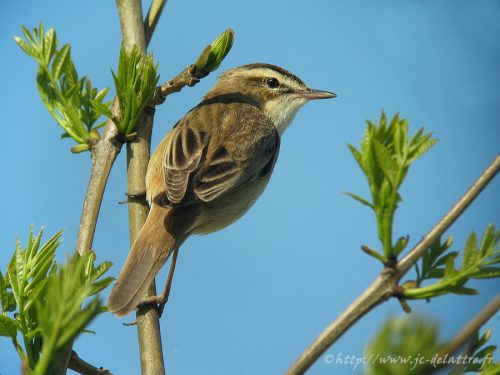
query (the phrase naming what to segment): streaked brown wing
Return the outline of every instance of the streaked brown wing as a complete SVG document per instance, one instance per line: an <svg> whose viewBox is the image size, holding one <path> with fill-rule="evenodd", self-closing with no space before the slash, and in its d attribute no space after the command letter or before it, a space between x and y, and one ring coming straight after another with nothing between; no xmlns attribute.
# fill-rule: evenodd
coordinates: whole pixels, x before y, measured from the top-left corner
<svg viewBox="0 0 500 375"><path fill-rule="evenodd" d="M205 161L195 175L192 184L194 194L203 201L207 202L215 199L226 192L238 189L249 182L265 176L271 173L278 155L280 142L278 133L274 130L261 138L257 139L255 143L251 143L248 148L248 154L252 157L238 161L223 147L219 147L209 160Z"/></svg>
<svg viewBox="0 0 500 375"><path fill-rule="evenodd" d="M189 181L190 173L198 168L205 147L208 142L208 138L202 133L187 127L180 127L174 129L169 141L164 150L163 165L164 178L167 189L166 190L167 197L170 202L175 204L181 202L185 195Z"/></svg>
<svg viewBox="0 0 500 375"><path fill-rule="evenodd" d="M237 112L220 106L212 107L207 105L199 107L199 111L205 110L210 121L216 121L219 125L214 128L207 127L205 123L197 120L201 115L197 112L193 111L174 128L164 149L163 162L163 169L167 198L170 203L185 205L200 201L209 202L226 193L240 188L250 181L257 179L271 172L279 150L279 136L274 126L267 117L261 115L259 110L252 106L239 107Z"/></svg>
<svg viewBox="0 0 500 375"><path fill-rule="evenodd" d="M204 164L195 175L193 181L193 191L197 197L206 202L216 198L228 189L234 185L241 175L243 171L241 164L232 159L225 147L221 146L214 154L211 159Z"/></svg>

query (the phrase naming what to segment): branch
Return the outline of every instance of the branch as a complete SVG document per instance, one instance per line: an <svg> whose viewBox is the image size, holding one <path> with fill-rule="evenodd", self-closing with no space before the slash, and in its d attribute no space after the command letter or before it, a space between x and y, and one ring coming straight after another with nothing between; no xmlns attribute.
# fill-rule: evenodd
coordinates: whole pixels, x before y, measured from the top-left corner
<svg viewBox="0 0 500 375"><path fill-rule="evenodd" d="M146 47L148 46L153 34L167 0L153 0L149 9L145 20L144 21L144 27L146 43Z"/></svg>
<svg viewBox="0 0 500 375"><path fill-rule="evenodd" d="M298 358L292 366L287 370L286 375L293 375L304 374L307 369L335 342L357 321L375 307L388 299L392 296L396 296L398 291L398 282L418 260L437 237L441 236L449 227L464 211L494 177L500 169L500 156L497 156L491 164L464 195L453 207L427 234L394 269L386 267L379 277L343 312L330 324Z"/></svg>
<svg viewBox="0 0 500 375"><path fill-rule="evenodd" d="M186 86L192 87L201 80L195 76L196 72L196 66L193 64L188 66L180 73L175 77L169 80L161 86L157 87L152 98L151 103L153 105L157 105L162 104L167 96L173 93L181 91L182 88Z"/></svg>
<svg viewBox="0 0 500 375"><path fill-rule="evenodd" d="M494 160L483 173L474 183L469 189L434 227L398 264L397 271L402 276L412 267L423 254L428 247L449 228L454 221L459 217L472 202L495 176L500 169L500 156L497 156Z"/></svg>
<svg viewBox="0 0 500 375"><path fill-rule="evenodd" d="M488 320L494 316L496 312L500 309L500 296L498 295L492 299L487 306L484 307L472 320L467 323L467 325L460 330L455 337L453 337L439 353L439 357L444 357L447 355L451 355L457 351L461 347L485 324Z"/></svg>
<svg viewBox="0 0 500 375"><path fill-rule="evenodd" d="M92 147L92 167L83 207L75 248L75 253L83 254L91 250L97 222L106 184L114 162L122 147L124 142L118 131L116 124L109 118L105 125L102 138ZM128 47L135 45L144 52L146 45L142 23L142 14L140 1L116 0L120 16L120 23L124 44ZM151 346L147 350L153 358L161 358L161 360L149 366L154 370L147 371L148 366L143 367L143 374L153 374L156 367L159 374L164 373L163 364L162 348L154 343L161 343L158 319L150 324L157 327L155 333L149 329L148 333L152 338ZM70 359L72 343L64 349L58 359L56 374L65 375ZM115 117L119 117L119 106L116 96L113 101L112 112ZM149 157L149 139L148 137L146 148L147 160ZM152 125L152 121L149 130L149 138ZM140 132L139 137L144 136L143 132ZM146 350L143 345L141 352ZM159 13L155 21L158 22ZM141 356L141 364L144 357Z"/></svg>
<svg viewBox="0 0 500 375"><path fill-rule="evenodd" d="M112 375L111 371L101 368L103 367L98 368L85 361L81 359L75 351L72 351L69 363L68 368L80 374L87 375Z"/></svg>
<svg viewBox="0 0 500 375"><path fill-rule="evenodd" d="M137 325L141 366L141 374L146 375L165 375L158 310L152 306L137 313ZM137 134L137 139L133 142L127 144L127 190L129 194L140 194L145 192L145 176L150 155L150 144L154 111L144 111L139 118L135 127ZM117 4L124 47L129 51L135 44L140 52L146 52L146 41L142 17L141 0L116 0ZM130 243L133 244L148 215L149 209L145 202L130 201L128 206L129 214ZM147 292L147 296L156 295L154 281Z"/></svg>
<svg viewBox="0 0 500 375"><path fill-rule="evenodd" d="M92 163L91 172L85 198L76 242L75 253L82 255L87 251L91 250L97 222L104 192L108 178L115 160L122 147L123 142L116 126L112 120L107 119L101 140L91 149L92 154ZM116 97L112 107L112 112L114 116L118 116L119 108Z"/></svg>

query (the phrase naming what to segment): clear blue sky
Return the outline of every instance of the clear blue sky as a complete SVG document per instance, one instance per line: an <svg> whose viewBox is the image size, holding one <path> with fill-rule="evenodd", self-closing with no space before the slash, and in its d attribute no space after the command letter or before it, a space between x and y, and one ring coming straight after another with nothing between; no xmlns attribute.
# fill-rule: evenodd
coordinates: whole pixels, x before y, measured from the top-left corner
<svg viewBox="0 0 500 375"><path fill-rule="evenodd" d="M374 219L366 208L342 194L345 190L367 196L365 180L348 151L346 143L358 144L363 134L366 119L377 119L382 108L391 116L396 112L409 119L413 132L423 125L440 140L436 147L415 164L402 190L403 201L397 215L396 235L409 234L414 244L451 206L500 151L500 4L496 1L300 1L270 0L198 2L169 0L151 45L164 81L194 61L200 51L227 26L235 29L235 44L220 70L252 62L271 62L293 71L312 87L337 92L337 99L312 103L303 108L282 140L281 154L269 187L252 210L240 221L224 231L208 236L191 238L181 250L170 302L161 323L167 369L172 374L281 374L304 348L380 273L380 265L359 250L361 243L378 247ZM100 87L113 85L109 68L115 68L121 39L114 1L3 1L0 14L2 145L0 149L1 210L0 223L0 266L3 270L13 250L16 236L25 244L30 223L45 229L47 237L64 227L64 239L58 258L73 250L91 160L87 154L70 154L71 141L58 139L61 132L42 104L35 86L36 65L13 43L12 36L21 34L20 26L34 27L43 19L47 27L55 27L61 42L70 42L78 71ZM135 329L124 327L119 320L107 313L91 324L97 335L83 335L74 346L82 358L120 374L140 374ZM124 198L125 186L124 151L118 158L105 195L94 244L99 260L113 260L112 275L117 275L129 249L126 206L116 204ZM482 293L474 297L448 296L431 301L410 303L416 312L425 312L442 322L443 338L449 338L500 289L498 280L473 283ZM456 236L455 249L460 249L469 231L482 232L490 221L500 226L500 181L498 177L449 232ZM366 342L386 318L402 312L397 302L391 300L363 319L327 353L361 355ZM217 79L214 73L197 85L169 98L156 112L153 146ZM19 374L19 361L9 341L0 338L0 374ZM311 369L310 374L351 373L351 369L332 367L320 361ZM500 326L498 315L487 325L498 330L494 340L498 344Z"/></svg>

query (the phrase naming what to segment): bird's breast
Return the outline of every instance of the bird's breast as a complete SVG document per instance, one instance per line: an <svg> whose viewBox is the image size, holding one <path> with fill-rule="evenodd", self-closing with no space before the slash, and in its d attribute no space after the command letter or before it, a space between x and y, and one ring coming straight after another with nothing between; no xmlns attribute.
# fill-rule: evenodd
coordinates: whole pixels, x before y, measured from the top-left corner
<svg viewBox="0 0 500 375"><path fill-rule="evenodd" d="M227 195L221 197L209 203L203 203L199 217L195 226L192 232L194 234L208 234L223 229L236 221L244 215L253 205L262 193L269 182L270 174L257 179L245 185L241 188Z"/></svg>

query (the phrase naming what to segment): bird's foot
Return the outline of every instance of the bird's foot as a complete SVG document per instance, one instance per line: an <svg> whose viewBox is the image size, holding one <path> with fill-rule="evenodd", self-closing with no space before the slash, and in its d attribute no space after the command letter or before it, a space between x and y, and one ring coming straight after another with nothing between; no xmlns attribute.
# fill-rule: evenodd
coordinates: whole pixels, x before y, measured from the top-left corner
<svg viewBox="0 0 500 375"><path fill-rule="evenodd" d="M160 317L161 317L164 310L164 308L168 300L168 296L167 296L163 294L160 295L150 296L143 299L137 306L138 311L154 307L158 310L159 316Z"/></svg>
<svg viewBox="0 0 500 375"><path fill-rule="evenodd" d="M144 191L140 191L142 192L127 192L124 194L128 197L123 201L118 203L121 203L119 204L134 203L147 204L146 196L146 192Z"/></svg>

